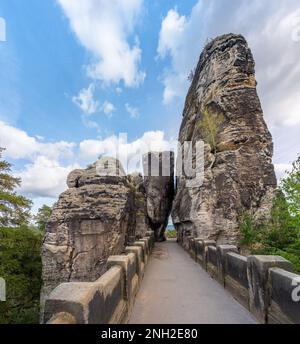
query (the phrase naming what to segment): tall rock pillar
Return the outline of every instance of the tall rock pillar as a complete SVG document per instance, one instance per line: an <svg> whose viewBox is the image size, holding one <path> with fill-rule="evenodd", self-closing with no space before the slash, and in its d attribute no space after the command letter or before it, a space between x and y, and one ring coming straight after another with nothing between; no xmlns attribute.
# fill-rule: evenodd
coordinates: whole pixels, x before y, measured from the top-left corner
<svg viewBox="0 0 300 344"><path fill-rule="evenodd" d="M172 212L173 220L178 231L180 240L191 235L202 238L213 239L220 243L229 243L236 244L239 239L239 220L243 211L249 211L257 221L262 221L269 216L276 185L276 179L272 162L273 148L272 138L264 120L261 105L256 91L255 66L254 59L245 39L239 35L228 34L217 38L207 45L201 55L186 99L179 139L181 145L186 141L191 141L195 144L198 140L203 140L205 144L205 164L203 185L195 188L187 187L184 176L177 179L177 190Z"/></svg>
<svg viewBox="0 0 300 344"><path fill-rule="evenodd" d="M165 241L165 232L168 222L172 206L174 195L174 152L151 152L143 156L144 178L144 186L146 194L147 208L147 213L151 229L154 230L156 241Z"/></svg>

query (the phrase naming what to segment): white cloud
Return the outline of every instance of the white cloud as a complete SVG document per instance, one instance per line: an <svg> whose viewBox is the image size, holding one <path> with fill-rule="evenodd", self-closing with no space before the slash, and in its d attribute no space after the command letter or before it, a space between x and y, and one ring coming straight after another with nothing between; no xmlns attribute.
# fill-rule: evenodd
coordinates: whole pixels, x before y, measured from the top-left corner
<svg viewBox="0 0 300 344"><path fill-rule="evenodd" d="M122 88L118 87L116 87L116 92L118 95L122 94L123 91Z"/></svg>
<svg viewBox="0 0 300 344"><path fill-rule="evenodd" d="M74 96L72 99L73 103L74 103L81 109L84 114L89 115L93 114L98 111L99 106L99 102L95 100L94 99L95 86L94 84L90 84L87 89L82 89L79 94L78 96Z"/></svg>
<svg viewBox="0 0 300 344"><path fill-rule="evenodd" d="M159 40L158 53L160 57L165 57L169 51L171 54L175 54L180 47L181 41L180 37L184 32L186 24L186 16L180 16L176 10L171 9L165 18L162 23Z"/></svg>
<svg viewBox="0 0 300 344"><path fill-rule="evenodd" d="M187 88L188 87L187 74L183 72L183 73L174 74L172 73L167 73L164 80L165 87L163 95L163 103L167 105L171 103L174 99L178 97L183 98L183 94L186 94Z"/></svg>
<svg viewBox="0 0 300 344"><path fill-rule="evenodd" d="M299 23L300 13L299 0L291 0L284 1L277 0L271 1L262 1L232 0L226 3L218 0L199 0L193 8L189 16L183 16L175 9L170 10L162 22L157 51L160 58L170 57L170 68L165 72L164 81L165 88L164 93L164 102L169 103L177 97L183 98L187 92L188 84L187 77L190 71L196 66L200 53L208 38L213 38L221 34L232 32L243 34L247 39L256 59L257 78L262 101L266 117L270 124L290 126L300 124L300 99L299 95L300 83L300 66L298 61L300 53L300 42L294 39L295 33L300 32L295 24Z"/></svg>
<svg viewBox="0 0 300 344"><path fill-rule="evenodd" d="M275 171L277 178L278 181L283 178L286 174L288 172L292 170L292 164L275 164Z"/></svg>
<svg viewBox="0 0 300 344"><path fill-rule="evenodd" d="M32 198L41 197L58 197L59 193L66 189L66 176L77 165L73 163L65 166L60 161L71 161L75 159L74 152L76 145L73 143L63 141L51 143L44 142L40 142L36 137L30 136L24 131L0 121L0 147L6 148L3 155L7 159L26 161L23 167L14 170L16 176L21 177L22 181L21 187L19 191L28 197Z"/></svg>
<svg viewBox="0 0 300 344"><path fill-rule="evenodd" d="M82 118L82 122L84 125L86 127L90 129L96 129L98 133L99 132L101 131L100 128L99 124L96 121L92 120L87 116L83 115Z"/></svg>
<svg viewBox="0 0 300 344"><path fill-rule="evenodd" d="M136 171L142 171L141 160L142 155L149 151L163 151L172 149L175 150L178 142L165 139L164 131L153 131L145 132L140 138L128 143L126 135L114 136L110 136L101 140L85 140L79 143L79 154L75 154L78 148L76 144L62 141L53 143L39 142L36 137L30 136L24 131L0 121L0 147L8 148L4 153L5 159L12 159L19 165L13 170L14 174L22 179L22 183L19 191L26 196L37 201L38 206L43 203L50 204L52 200L57 199L60 193L67 189L66 182L68 173L74 169L86 166L86 164L96 161L100 155L116 157L117 152L119 152L119 157L126 171L129 173Z"/></svg>
<svg viewBox="0 0 300 344"><path fill-rule="evenodd" d="M0 121L0 147L6 148L5 155L6 156L13 159L23 159L34 160L38 155L42 154L46 156L50 159L56 160L62 158L68 158L72 157L75 144L70 142L62 141L52 143L50 142L48 143L40 142L36 137L30 136L24 131L9 125L4 122Z"/></svg>
<svg viewBox="0 0 300 344"><path fill-rule="evenodd" d="M125 106L126 111L130 114L130 117L134 119L138 119L140 116L139 109L131 106L130 104L126 103Z"/></svg>
<svg viewBox="0 0 300 344"><path fill-rule="evenodd" d="M59 194L67 189L66 182L68 174L74 169L80 167L77 164L71 165L65 167L60 165L59 162L48 158L48 157L42 155L37 157L33 163L26 164L24 170L23 170L15 175L23 180L19 191L28 196L34 198L38 197L53 198L57 198Z"/></svg>
<svg viewBox="0 0 300 344"><path fill-rule="evenodd" d="M107 116L111 116L114 111L116 110L114 105L108 101L105 101L102 106L102 110Z"/></svg>
<svg viewBox="0 0 300 344"><path fill-rule="evenodd" d="M85 140L80 143L80 154L82 159L94 161L101 155L116 157L118 156L125 170L129 173L136 171L142 171L142 167L140 164L142 155L150 151L164 151L172 149L176 150L177 146L177 142L172 140L167 140L165 137L164 132L160 131L151 131L143 133L143 136L131 142L127 142L127 137L123 135L119 136L111 136L103 140Z"/></svg>
<svg viewBox="0 0 300 344"><path fill-rule="evenodd" d="M126 86L136 86L143 82L146 74L140 70L141 52L137 37L133 45L129 43L129 39L132 35L139 16L141 12L143 0L113 0L109 1L105 0L57 0L70 22L70 26L80 42L88 51L92 53L94 61L87 68L88 75L95 80L99 80L105 83L118 83L122 80Z"/></svg>

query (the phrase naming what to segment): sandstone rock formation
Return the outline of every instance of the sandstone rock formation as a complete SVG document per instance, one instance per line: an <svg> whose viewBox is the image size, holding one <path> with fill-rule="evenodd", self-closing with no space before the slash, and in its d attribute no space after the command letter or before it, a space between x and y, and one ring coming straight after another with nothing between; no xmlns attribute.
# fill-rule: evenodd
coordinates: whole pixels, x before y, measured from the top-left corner
<svg viewBox="0 0 300 344"><path fill-rule="evenodd" d="M135 239L140 239L144 237L146 232L151 230L151 229L147 212L147 203L146 192L144 184L144 179L142 175L138 173L135 173L129 176L130 185L133 191L134 207L134 216L135 220L134 221L135 231L134 235Z"/></svg>
<svg viewBox="0 0 300 344"><path fill-rule="evenodd" d="M205 142L204 177L203 186L194 188L187 187L187 178L183 176L177 179L177 190L172 213L173 221L179 234L179 241L190 235L203 238L213 239L220 243L229 243L236 244L239 236L239 221L242 210L249 211L257 221L261 221L269 215L276 184L274 169L272 162L273 148L272 139L264 120L260 102L257 94L253 56L243 36L230 34L217 38L208 44L201 55L191 86L187 95L179 138L179 142L189 141L196 142L201 139Z"/></svg>
<svg viewBox="0 0 300 344"><path fill-rule="evenodd" d="M108 256L122 253L130 237L135 237L135 227L134 194L131 186L119 162L109 157L100 163L91 165L85 170L76 170L70 173L67 183L69 188L66 192L62 193L54 207L52 215L47 225L42 248L43 277L43 286L41 298L42 302L49 293L60 283L70 281L93 281L100 277L105 271Z"/></svg>
<svg viewBox="0 0 300 344"><path fill-rule="evenodd" d="M67 180L68 190L60 195L59 200L55 205L50 219L47 225L42 250L43 274L42 272L43 286L41 296L42 308L45 299L58 284L71 281L92 282L99 278L106 270L106 263L109 256L121 254L127 245L145 236L146 232L153 228L160 231L158 237L162 238L170 213L173 194L173 178L174 158L172 154L171 165L171 177L147 177L144 182L143 176L137 173L126 176L121 164L114 158L103 158L86 169L75 170L70 173ZM168 158L166 153L157 154L159 163L162 156Z"/></svg>
<svg viewBox="0 0 300 344"><path fill-rule="evenodd" d="M164 235L168 222L174 196L174 152L152 152L147 154L143 158L143 163L145 179L144 182L147 204L147 214L150 222L150 226L155 233L156 240L161 241L165 241L165 235Z"/></svg>

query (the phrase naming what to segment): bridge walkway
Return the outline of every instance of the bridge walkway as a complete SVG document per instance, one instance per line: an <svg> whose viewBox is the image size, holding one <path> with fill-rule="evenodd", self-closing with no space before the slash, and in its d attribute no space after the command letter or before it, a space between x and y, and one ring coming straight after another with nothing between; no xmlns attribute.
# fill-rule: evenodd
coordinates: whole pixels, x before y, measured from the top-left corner
<svg viewBox="0 0 300 344"><path fill-rule="evenodd" d="M224 289L203 270L200 265L196 263L183 248L172 239L164 243L157 243L145 271L145 275L133 309L129 323L132 324L252 324L256 323L250 313L244 308Z"/></svg>

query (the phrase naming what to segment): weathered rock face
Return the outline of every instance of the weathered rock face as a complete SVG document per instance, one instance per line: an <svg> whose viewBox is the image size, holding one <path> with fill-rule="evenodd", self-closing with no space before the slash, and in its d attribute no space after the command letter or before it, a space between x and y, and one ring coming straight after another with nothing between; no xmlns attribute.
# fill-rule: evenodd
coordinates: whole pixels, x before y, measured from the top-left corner
<svg viewBox="0 0 300 344"><path fill-rule="evenodd" d="M71 281L85 281L90 282L96 280L105 272L107 259L111 255L122 254L126 245L138 239L144 237L146 232L154 227L157 231L157 236L162 238L170 213L173 196L174 156L169 154L169 176L163 177L159 174L155 177L148 177L144 180L141 174L126 176L121 164L113 158L104 158L85 169L74 170L69 175L67 180L68 190L60 195L58 202L55 204L52 215L47 225L42 248L43 276L43 286L41 296L42 308L45 299L58 284ZM157 163L161 165L161 159L166 157L166 153L154 155Z"/></svg>
<svg viewBox="0 0 300 344"><path fill-rule="evenodd" d="M180 241L190 235L203 238L214 239L219 243L237 243L239 235L239 220L242 210L250 211L259 222L269 215L276 184L274 169L272 164L273 146L271 136L264 121L260 102L257 94L253 56L243 36L230 34L217 38L207 45L200 57L193 81L187 96L179 138L182 145L185 140L195 142L201 140L205 142L205 157L204 182L202 186L197 188L190 188L186 185L187 178L183 177L177 179L177 190L172 213L173 221L178 231Z"/></svg>
<svg viewBox="0 0 300 344"><path fill-rule="evenodd" d="M135 173L129 176L130 184L133 191L134 197L133 196L134 202L134 229L135 227L134 239L140 239L144 237L147 231L151 231L151 229L147 213L147 204L146 191L144 185L144 180L142 175L138 173Z"/></svg>
<svg viewBox="0 0 300 344"><path fill-rule="evenodd" d="M61 195L54 208L50 221L48 222L42 248L43 274L43 288L41 297L42 303L46 296L60 283L70 281L93 281L100 277L105 271L107 258L111 255L122 253L129 238L135 235L134 196L128 180L120 164L116 160L108 158L103 165L95 164L84 170L77 170L70 173L67 183L70 188Z"/></svg>
<svg viewBox="0 0 300 344"><path fill-rule="evenodd" d="M143 158L144 176L144 185L146 194L147 208L147 212L150 224L150 226L155 233L156 240L161 241L165 240L164 232L167 226L174 196L174 156L173 152L153 152L146 154Z"/></svg>

